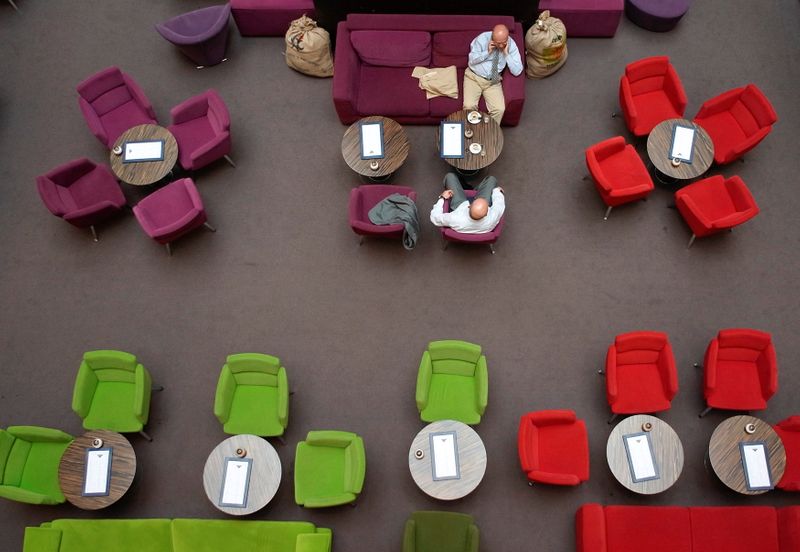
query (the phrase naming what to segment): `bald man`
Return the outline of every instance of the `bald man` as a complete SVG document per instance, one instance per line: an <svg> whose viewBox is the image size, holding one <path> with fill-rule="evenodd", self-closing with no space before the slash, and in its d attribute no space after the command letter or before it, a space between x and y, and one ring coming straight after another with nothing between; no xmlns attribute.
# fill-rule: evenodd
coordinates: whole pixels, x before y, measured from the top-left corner
<svg viewBox="0 0 800 552"><path fill-rule="evenodd" d="M492 176L487 176L476 189L476 195L470 203L456 174L451 172L446 175L444 181L445 189L431 210L430 219L435 226L442 227L449 227L458 232L472 234L486 233L492 231L498 224L504 212L505 203L503 190L497 184L496 178ZM450 199L450 212L444 214L444 203L445 199Z"/></svg>
<svg viewBox="0 0 800 552"><path fill-rule="evenodd" d="M512 75L517 76L521 74L523 70L521 55L514 41L509 35L509 29L504 25L498 24L492 30L480 34L471 43L467 69L464 74L463 91L463 109L477 110L481 94L484 97L489 114L499 125L505 110L505 103L501 81L503 71L507 66Z"/></svg>

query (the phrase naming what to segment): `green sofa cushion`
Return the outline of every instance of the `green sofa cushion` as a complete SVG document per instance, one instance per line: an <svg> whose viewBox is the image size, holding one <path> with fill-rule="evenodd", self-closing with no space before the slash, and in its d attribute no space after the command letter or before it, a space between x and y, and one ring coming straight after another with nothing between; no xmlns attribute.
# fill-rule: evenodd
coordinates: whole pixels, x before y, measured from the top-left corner
<svg viewBox="0 0 800 552"><path fill-rule="evenodd" d="M173 552L216 552L228 550L239 552L294 552L298 534L315 533L316 529L313 524L305 522L290 522L177 519L172 522L172 532Z"/></svg>
<svg viewBox="0 0 800 552"><path fill-rule="evenodd" d="M470 377L433 374L431 381L428 404L421 412L421 418L427 422L450 419L460 421L466 424L475 424L480 422L480 414L477 409L477 393L475 379Z"/></svg>
<svg viewBox="0 0 800 552"><path fill-rule="evenodd" d="M62 531L48 527L49 524L43 524L43 527L26 527L24 535L23 552L58 552L60 547Z"/></svg>
<svg viewBox="0 0 800 552"><path fill-rule="evenodd" d="M339 496L346 490L345 479L345 448L322 446L313 446L303 442L297 444L295 463L295 503L302 505L310 498L319 498L329 496Z"/></svg>
<svg viewBox="0 0 800 552"><path fill-rule="evenodd" d="M90 551L127 552L170 552L172 539L169 519L119 520L86 520L62 519L53 521L50 525L52 529L61 531L61 546L57 552L86 552ZM23 552L38 552L38 550L27 550Z"/></svg>
<svg viewBox="0 0 800 552"><path fill-rule="evenodd" d="M247 433L262 436L278 436L283 434L284 429L278 417L278 387L253 386L249 385L237 385L234 395L228 419L224 426L224 431L229 434L243 434Z"/></svg>
<svg viewBox="0 0 800 552"><path fill-rule="evenodd" d="M88 415L84 419L84 429L105 429L123 433L140 431L144 426L136 417L134 411L134 403L135 385L131 383L113 382L100 382L96 388Z"/></svg>

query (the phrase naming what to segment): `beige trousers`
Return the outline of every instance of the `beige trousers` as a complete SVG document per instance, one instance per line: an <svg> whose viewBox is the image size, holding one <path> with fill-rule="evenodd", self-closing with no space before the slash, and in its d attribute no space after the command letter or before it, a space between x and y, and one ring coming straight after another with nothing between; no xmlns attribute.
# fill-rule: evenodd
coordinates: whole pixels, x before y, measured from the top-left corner
<svg viewBox="0 0 800 552"><path fill-rule="evenodd" d="M502 87L502 83L492 83L488 80L474 74L470 68L466 68L464 75L463 90L463 105L464 109L473 110L477 110L481 94L484 98L490 115L499 125L505 110L505 101Z"/></svg>

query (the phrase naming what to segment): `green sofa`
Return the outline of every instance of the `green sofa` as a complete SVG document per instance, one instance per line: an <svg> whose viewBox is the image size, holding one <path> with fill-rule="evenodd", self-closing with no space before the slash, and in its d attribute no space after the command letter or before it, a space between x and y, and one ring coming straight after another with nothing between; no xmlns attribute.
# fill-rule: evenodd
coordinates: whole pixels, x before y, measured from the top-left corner
<svg viewBox="0 0 800 552"><path fill-rule="evenodd" d="M38 527L28 527L25 531L23 552L84 552L95 550L106 552L217 552L225 550L244 552L330 552L332 536L330 529L318 528L307 522L283 521L240 521L236 520L164 519L97 520L61 519L45 523Z"/></svg>

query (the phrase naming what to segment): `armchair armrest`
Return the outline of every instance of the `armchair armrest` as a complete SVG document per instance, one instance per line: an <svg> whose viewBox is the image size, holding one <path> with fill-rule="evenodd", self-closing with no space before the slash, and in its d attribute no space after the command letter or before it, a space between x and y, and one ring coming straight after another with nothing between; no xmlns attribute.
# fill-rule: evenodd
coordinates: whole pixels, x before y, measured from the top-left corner
<svg viewBox="0 0 800 552"><path fill-rule="evenodd" d="M321 431L309 431L305 440L307 444L312 445L345 448L359 438L356 434L348 432L329 430Z"/></svg>
<svg viewBox="0 0 800 552"><path fill-rule="evenodd" d="M332 536L330 532L319 532L315 533L304 533L297 536L295 552L330 552L331 546Z"/></svg>
<svg viewBox="0 0 800 552"><path fill-rule="evenodd" d="M683 114L688 103L688 101L682 84L673 66L668 64L667 77L665 80L665 88L670 92L669 96L676 110L681 114Z"/></svg>
<svg viewBox="0 0 800 552"><path fill-rule="evenodd" d="M0 498L3 498L18 502L37 505L51 505L59 503L47 495L29 490L13 486L0 485Z"/></svg>
<svg viewBox="0 0 800 552"><path fill-rule="evenodd" d="M608 552L607 543L605 517L605 513L603 507L599 504L589 503L580 507L576 513L576 552Z"/></svg>
<svg viewBox="0 0 800 552"><path fill-rule="evenodd" d="M615 404L618 394L618 389L616 369L617 362L616 357L616 346L612 344L608 349L607 353L605 370L606 374L606 391L608 403L611 405Z"/></svg>
<svg viewBox="0 0 800 552"><path fill-rule="evenodd" d="M718 339L714 338L710 343L705 355L703 367L704 367L704 388L707 393L713 390L716 386L716 372L717 358L719 346Z"/></svg>
<svg viewBox="0 0 800 552"><path fill-rule="evenodd" d="M351 503L356 499L357 495L349 492L344 492L339 494L322 497L309 497L305 499L304 507L309 508L322 508L336 506Z"/></svg>
<svg viewBox="0 0 800 552"><path fill-rule="evenodd" d="M652 188L652 184L647 183L623 189L614 189L609 191L609 196L612 197L629 196L629 195L642 193L650 191Z"/></svg>
<svg viewBox="0 0 800 552"><path fill-rule="evenodd" d="M345 490L355 496L362 491L366 472L366 454L363 439L356 436L345 450Z"/></svg>
<svg viewBox="0 0 800 552"><path fill-rule="evenodd" d="M488 404L488 370L485 356L481 355L478 360L475 371L476 385L476 407L477 411L482 417Z"/></svg>
<svg viewBox="0 0 800 552"><path fill-rule="evenodd" d="M279 369L277 376L278 386L278 397L277 412L278 418L282 426L286 428L288 424L289 392L288 380L285 368L282 365Z"/></svg>
<svg viewBox="0 0 800 552"><path fill-rule="evenodd" d="M79 106L84 117L93 135L110 149L113 145L109 141L107 133L95 111L88 102L82 98L79 98Z"/></svg>
<svg viewBox="0 0 800 552"><path fill-rule="evenodd" d="M228 366L226 364L221 371L215 395L214 408L214 414L222 425L226 424L229 418L234 394L236 387L236 383L233 375Z"/></svg>
<svg viewBox="0 0 800 552"><path fill-rule="evenodd" d="M56 529L49 527L26 527L24 535L23 552L58 552L60 548L62 532L60 529Z"/></svg>
<svg viewBox="0 0 800 552"><path fill-rule="evenodd" d="M564 485L580 485L580 480L575 474L556 473L538 470L530 470L528 474L529 479L549 484Z"/></svg>
<svg viewBox="0 0 800 552"><path fill-rule="evenodd" d="M535 449L536 445L535 441L538 441L538 432L531 421L531 413L522 416L520 420L518 435L518 452L521 468L526 473L535 469L538 465L537 458L532 457L529 453L531 449Z"/></svg>
<svg viewBox="0 0 800 552"><path fill-rule="evenodd" d="M422 411L427 407L430 387L432 378L432 364L429 352L426 350L423 354L420 364L416 386L416 402L418 410Z"/></svg>
<svg viewBox="0 0 800 552"><path fill-rule="evenodd" d="M777 424L780 428L785 430L792 431L800 431L800 415L793 415Z"/></svg>
<svg viewBox="0 0 800 552"><path fill-rule="evenodd" d="M137 364L135 371L135 383L134 402L133 406L135 415L141 424L146 424L149 416L149 412L152 389L152 380L148 371L144 368L142 364Z"/></svg>
<svg viewBox="0 0 800 552"><path fill-rule="evenodd" d="M156 116L153 107L138 84L126 74L124 72L122 75L125 82L135 100L147 113L155 122Z"/></svg>
<svg viewBox="0 0 800 552"><path fill-rule="evenodd" d="M416 541L415 537L416 525L415 521L412 519L407 520L404 528L403 543L402 552L416 552Z"/></svg>
<svg viewBox="0 0 800 552"><path fill-rule="evenodd" d="M751 193L743 181L739 176L734 175L725 181L725 186L737 210L742 211L749 209L756 205L755 201Z"/></svg>
<svg viewBox="0 0 800 552"><path fill-rule="evenodd" d="M479 528L474 524L470 524L468 531L467 538L467 543L466 552L479 552Z"/></svg>
<svg viewBox="0 0 800 552"><path fill-rule="evenodd" d="M74 387L72 403L72 410L82 419L88 415L91 405L93 397L98 381L93 372L84 361L81 363Z"/></svg>
<svg viewBox="0 0 800 552"><path fill-rule="evenodd" d="M63 215L63 219L67 221L75 221L88 215L92 215L106 209L114 210L118 208L110 201L108 200L104 200L97 203Z"/></svg>
<svg viewBox="0 0 800 552"><path fill-rule="evenodd" d="M703 103L695 118L695 119L708 117L728 110L737 102L744 88L737 88L728 91L714 98L710 99Z"/></svg>
<svg viewBox="0 0 800 552"><path fill-rule="evenodd" d="M769 126L760 129L735 146L732 150L730 154L726 157L725 162L728 162L740 157L749 151L765 138L771 131L773 127Z"/></svg>
<svg viewBox="0 0 800 552"><path fill-rule="evenodd" d="M195 208L190 209L182 218L172 223L162 227L154 229L157 236L165 236L174 233L187 225L192 220L200 214L202 210Z"/></svg>
<svg viewBox="0 0 800 552"><path fill-rule="evenodd" d="M773 396L777 390L778 386L777 376L777 361L774 346L770 343L758 359L758 365L762 394L766 401Z"/></svg>
<svg viewBox="0 0 800 552"><path fill-rule="evenodd" d="M731 213L731 214L716 220L711 225L712 228L718 230L722 230L734 227L747 221L752 218L759 210L752 208L746 211Z"/></svg>
<svg viewBox="0 0 800 552"><path fill-rule="evenodd" d="M634 125L639 116L635 106L629 80L626 75L623 75L620 80L619 97L620 105L627 123L629 127Z"/></svg>
<svg viewBox="0 0 800 552"><path fill-rule="evenodd" d="M222 157L230 152L230 133L227 131L222 131L209 141L190 153L190 158L194 166L205 166L213 161Z"/></svg>
<svg viewBox="0 0 800 552"><path fill-rule="evenodd" d="M658 366L661 373L662 380L665 395L670 402L677 393L679 388L673 351L669 342L666 342L664 349L660 353Z"/></svg>
<svg viewBox="0 0 800 552"><path fill-rule="evenodd" d="M702 211L691 197L685 194L676 193L676 204L684 215L684 211L679 208L683 206L686 211L687 218L690 218L705 228L709 229L713 228L713 223Z"/></svg>
<svg viewBox="0 0 800 552"><path fill-rule="evenodd" d="M9 426L6 431L16 437L31 442L43 442L56 443L61 442L68 443L74 440L72 436L60 430L34 426Z"/></svg>

